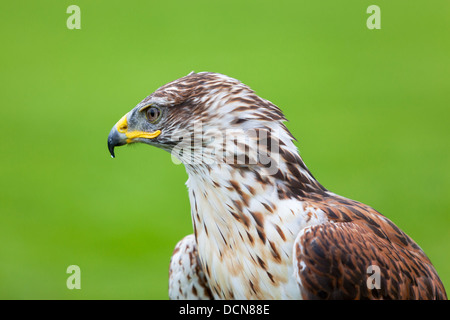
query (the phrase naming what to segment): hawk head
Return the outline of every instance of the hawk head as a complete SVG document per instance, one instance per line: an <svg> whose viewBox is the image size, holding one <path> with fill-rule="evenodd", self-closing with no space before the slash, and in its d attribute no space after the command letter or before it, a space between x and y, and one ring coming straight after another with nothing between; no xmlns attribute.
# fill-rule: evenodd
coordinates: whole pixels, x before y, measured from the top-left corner
<svg viewBox="0 0 450 320"><path fill-rule="evenodd" d="M290 142L293 138L282 122L286 120L279 108L270 102L259 97L247 86L237 80L218 73L202 72L200 73L191 73L186 76L164 85L147 97L120 119L112 129L108 138L108 146L110 153L114 157L114 147L139 142L159 147L174 154L186 165L187 159L195 159L200 161L198 154L203 159L212 161L211 154L216 161L221 157L245 153L245 145L249 150L249 144L243 140L250 137L261 145L262 140L273 142L273 132L278 131L277 138Z"/></svg>

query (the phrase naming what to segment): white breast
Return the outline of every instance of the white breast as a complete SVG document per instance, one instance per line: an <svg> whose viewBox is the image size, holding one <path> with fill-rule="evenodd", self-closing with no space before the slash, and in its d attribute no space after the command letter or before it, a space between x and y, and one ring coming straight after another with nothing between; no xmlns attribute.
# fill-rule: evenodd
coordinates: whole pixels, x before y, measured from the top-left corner
<svg viewBox="0 0 450 320"><path fill-rule="evenodd" d="M268 185L264 186L253 180L253 176L243 174L218 165L214 170L210 170L203 175L197 170L195 175L190 175L187 183L190 197L192 218L196 236L199 257L213 294L218 299L301 299L300 290L293 274L293 244L298 233L307 226L323 223L326 219L322 211L316 210L297 200L279 200L275 187ZM239 181L238 190L232 182Z"/></svg>

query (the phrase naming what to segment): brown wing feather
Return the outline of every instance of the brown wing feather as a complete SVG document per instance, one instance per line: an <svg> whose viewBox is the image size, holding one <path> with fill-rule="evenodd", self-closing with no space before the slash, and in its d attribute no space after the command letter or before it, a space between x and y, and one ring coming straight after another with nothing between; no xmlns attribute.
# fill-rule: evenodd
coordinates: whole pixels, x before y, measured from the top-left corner
<svg viewBox="0 0 450 320"><path fill-rule="evenodd" d="M298 272L297 276L304 299L447 299L444 287L430 261L421 249L403 232L390 221L374 210L367 206L351 200L337 198L327 202L322 210L327 210L331 223L311 227L306 230L298 237L294 247L295 261ZM375 266L379 268L380 274L380 288L369 288L367 281L373 274L373 269L368 271L369 266Z"/></svg>

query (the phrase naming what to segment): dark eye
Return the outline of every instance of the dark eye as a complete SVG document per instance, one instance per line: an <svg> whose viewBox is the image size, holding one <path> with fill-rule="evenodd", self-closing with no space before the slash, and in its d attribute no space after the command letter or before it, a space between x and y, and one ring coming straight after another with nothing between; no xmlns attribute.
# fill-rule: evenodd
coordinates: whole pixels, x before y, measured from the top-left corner
<svg viewBox="0 0 450 320"><path fill-rule="evenodd" d="M159 107L155 106L152 106L146 110L146 116L148 121L152 123L154 123L159 119L161 115L161 111Z"/></svg>

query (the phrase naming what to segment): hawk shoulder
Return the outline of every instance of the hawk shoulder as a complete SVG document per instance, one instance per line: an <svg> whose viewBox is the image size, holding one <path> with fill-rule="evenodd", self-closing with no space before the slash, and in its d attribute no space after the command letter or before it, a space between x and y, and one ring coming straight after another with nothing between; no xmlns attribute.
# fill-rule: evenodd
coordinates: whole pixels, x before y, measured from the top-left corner
<svg viewBox="0 0 450 320"><path fill-rule="evenodd" d="M332 204L328 209L329 217L333 218L327 223L306 228L299 233L294 244L294 264L295 276L300 287L304 299L446 299L445 289L429 259L415 242L399 229L389 220L371 208L356 202L339 207ZM371 277L376 269L379 273L379 285L370 285Z"/></svg>

